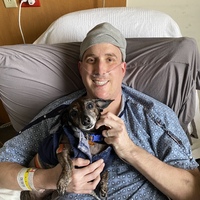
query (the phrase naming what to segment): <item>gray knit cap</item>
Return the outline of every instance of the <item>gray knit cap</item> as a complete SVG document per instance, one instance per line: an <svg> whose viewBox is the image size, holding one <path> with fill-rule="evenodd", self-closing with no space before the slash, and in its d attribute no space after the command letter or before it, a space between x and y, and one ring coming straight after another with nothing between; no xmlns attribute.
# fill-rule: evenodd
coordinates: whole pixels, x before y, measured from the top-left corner
<svg viewBox="0 0 200 200"><path fill-rule="evenodd" d="M124 62L126 58L126 40L125 38L119 30L114 27L110 24L106 22L107 23L103 23L99 24L89 31L87 35L83 41L80 46L80 59L82 59L83 55L87 49L96 44L103 43L109 43L119 47L120 50L122 54L122 58Z"/></svg>

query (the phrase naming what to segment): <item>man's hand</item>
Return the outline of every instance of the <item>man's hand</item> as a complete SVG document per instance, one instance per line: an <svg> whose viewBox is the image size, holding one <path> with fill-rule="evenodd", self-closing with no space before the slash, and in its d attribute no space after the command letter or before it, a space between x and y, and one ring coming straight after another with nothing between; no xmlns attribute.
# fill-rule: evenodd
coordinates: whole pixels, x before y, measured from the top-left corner
<svg viewBox="0 0 200 200"><path fill-rule="evenodd" d="M99 160L91 164L89 160L85 160L81 158L76 158L78 159L74 159L73 162L74 168L72 174L72 180L69 185L66 189L67 192L80 193L91 193L96 187L100 181L100 173L102 172L105 165L102 159Z"/></svg>
<svg viewBox="0 0 200 200"><path fill-rule="evenodd" d="M102 126L105 126L109 128L108 130L104 130L102 133L105 138L104 140L107 144L112 145L116 153L119 157L123 159L124 155L128 150L128 148L134 145L134 144L130 138L129 138L124 122L119 117L115 115L110 112L103 114L96 124L96 127L97 129Z"/></svg>

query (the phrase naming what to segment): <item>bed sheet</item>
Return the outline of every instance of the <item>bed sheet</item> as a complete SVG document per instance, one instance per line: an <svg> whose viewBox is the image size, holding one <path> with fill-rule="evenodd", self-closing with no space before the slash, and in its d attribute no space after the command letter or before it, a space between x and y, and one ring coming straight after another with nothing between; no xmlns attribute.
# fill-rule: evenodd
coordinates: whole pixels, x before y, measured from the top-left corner
<svg viewBox="0 0 200 200"><path fill-rule="evenodd" d="M16 191L4 189L0 188L0 200L20 200L20 191Z"/></svg>

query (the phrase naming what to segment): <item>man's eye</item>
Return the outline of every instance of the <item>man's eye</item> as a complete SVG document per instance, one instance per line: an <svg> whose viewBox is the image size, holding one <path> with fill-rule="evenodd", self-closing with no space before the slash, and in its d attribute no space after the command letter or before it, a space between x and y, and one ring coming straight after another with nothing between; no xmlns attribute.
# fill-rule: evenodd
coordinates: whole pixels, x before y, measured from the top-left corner
<svg viewBox="0 0 200 200"><path fill-rule="evenodd" d="M115 63L116 61L117 60L112 57L108 57L107 60L108 63Z"/></svg>
<svg viewBox="0 0 200 200"><path fill-rule="evenodd" d="M93 104L91 103L89 103L86 105L87 109L91 110L92 108L93 110Z"/></svg>
<svg viewBox="0 0 200 200"><path fill-rule="evenodd" d="M78 111L74 110L73 109L70 113L70 116L73 118L77 117L78 113Z"/></svg>
<svg viewBox="0 0 200 200"><path fill-rule="evenodd" d="M88 63L94 63L95 61L95 59L93 58L89 58L85 61Z"/></svg>

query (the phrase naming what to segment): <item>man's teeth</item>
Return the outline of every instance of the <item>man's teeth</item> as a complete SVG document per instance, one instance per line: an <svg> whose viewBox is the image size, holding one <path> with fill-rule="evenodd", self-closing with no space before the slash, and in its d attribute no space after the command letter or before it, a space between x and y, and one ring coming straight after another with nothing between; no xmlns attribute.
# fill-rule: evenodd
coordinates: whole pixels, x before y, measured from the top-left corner
<svg viewBox="0 0 200 200"><path fill-rule="evenodd" d="M98 85L103 85L107 83L107 81L95 81L95 84Z"/></svg>

